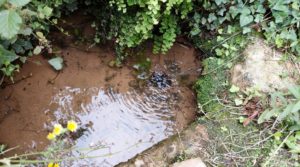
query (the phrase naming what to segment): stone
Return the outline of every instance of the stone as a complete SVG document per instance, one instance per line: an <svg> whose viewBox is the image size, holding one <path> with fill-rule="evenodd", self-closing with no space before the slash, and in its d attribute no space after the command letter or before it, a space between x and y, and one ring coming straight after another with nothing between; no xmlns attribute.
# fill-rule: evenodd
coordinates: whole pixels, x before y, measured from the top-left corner
<svg viewBox="0 0 300 167"><path fill-rule="evenodd" d="M190 158L191 157L195 157L207 158L208 154L205 149L208 144L209 140L206 128L204 125L196 124L192 124L186 129L180 133L169 138L159 143L152 147L126 162L120 163L115 167L161 167L172 166L169 164L173 164L176 159L178 155L182 154L184 152L186 157ZM188 163L196 163L200 164L200 158L195 159L197 160L192 160ZM197 166L187 166L190 167L199 167ZM204 165L200 167L205 167Z"/></svg>
<svg viewBox="0 0 300 167"><path fill-rule="evenodd" d="M174 164L170 167L206 167L206 166L201 159L202 158L194 158L192 159L191 159L180 162Z"/></svg>
<svg viewBox="0 0 300 167"><path fill-rule="evenodd" d="M276 90L286 90L289 85L291 86L296 85L297 81L299 77L299 65L287 60L285 61L282 60L283 55L284 54L268 46L262 39L256 38L246 48L243 54L245 56L244 61L234 66L231 73L231 81L233 85L237 86L243 90L250 87L257 87L257 89L263 92L268 93L272 92Z"/></svg>
<svg viewBox="0 0 300 167"><path fill-rule="evenodd" d="M144 167L145 166L145 162L142 160L139 159L135 160L135 164L134 162L135 166L136 167Z"/></svg>

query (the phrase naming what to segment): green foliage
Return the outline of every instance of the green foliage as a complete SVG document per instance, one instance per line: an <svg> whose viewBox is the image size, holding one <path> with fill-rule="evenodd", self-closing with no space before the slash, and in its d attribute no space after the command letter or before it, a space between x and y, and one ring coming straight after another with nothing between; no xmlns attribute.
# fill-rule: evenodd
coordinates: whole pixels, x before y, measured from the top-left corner
<svg viewBox="0 0 300 167"><path fill-rule="evenodd" d="M226 72L225 72L223 67L220 67L220 59L216 58L207 58L209 59L205 59L203 63L205 75L199 79L195 85L195 89L197 93L197 98L198 104L200 108L203 112L210 112L219 111L222 107L217 100L218 96L219 96L226 86L226 83L223 83L227 80L226 76Z"/></svg>
<svg viewBox="0 0 300 167"><path fill-rule="evenodd" d="M203 111L207 112L211 112L220 110L220 105L217 98L228 86L227 80L227 76L228 72L226 70L231 67L240 55L240 50L244 48L248 42L248 38L244 36L239 33L231 34L234 32L238 32L239 28L236 26L228 26L224 29L219 29L216 38L208 38L200 41L198 46L206 53L210 53L216 55L215 58L211 57L204 60L203 63L204 70L203 71L203 76L197 82L195 86L197 93L197 98L200 105Z"/></svg>
<svg viewBox="0 0 300 167"><path fill-rule="evenodd" d="M289 93L285 94L281 92L276 92L271 94L270 107L270 108L263 112L263 113L258 120L258 123L262 123L267 121L271 119L272 118L276 118L276 124L283 122L287 125L289 125L289 129L292 130L297 131L295 130L300 130L300 114L299 116L300 108L300 87L290 87L289 89Z"/></svg>
<svg viewBox="0 0 300 167"><path fill-rule="evenodd" d="M3 74L7 76L12 76L12 75L14 71L19 69L19 65L13 65L12 62L20 57L18 56L17 56L15 52L22 52L24 48L25 49L30 48L28 45L23 47L22 44L26 45L27 43L16 39L17 34L24 34L25 28L26 27L22 27L23 21L22 16L26 14L22 8L25 5L29 3L29 1L27 0L22 0L18 1L14 0L6 0L8 1L3 0L0 4L0 23L1 21L0 28L0 68ZM12 49L13 50L8 49L7 45L11 45Z"/></svg>
<svg viewBox="0 0 300 167"><path fill-rule="evenodd" d="M197 38L207 31L204 30L216 31L219 29L223 29L228 25L237 25L240 27L243 34L254 32L261 32L269 42L274 43L278 48L287 49L299 55L300 53L300 47L299 43L300 39L300 33L299 29L300 23L300 4L299 0L252 0L248 1L238 0L218 0L214 1L198 0L194 3L197 8L195 8L193 16L190 22L191 29L190 36Z"/></svg>
<svg viewBox="0 0 300 167"><path fill-rule="evenodd" d="M20 26L22 22L22 18L20 17L16 11L10 10L5 10L0 12L0 22L2 23L0 26L0 34L3 38L10 39L14 37L18 32L20 30Z"/></svg>
<svg viewBox="0 0 300 167"><path fill-rule="evenodd" d="M178 22L182 19L184 19L192 8L192 0L167 0L163 1L155 0L142 0L138 1L130 0L125 1L123 0L111 0L110 4L116 7L119 12L123 13L119 19L120 24L120 31L118 31L116 35L117 39L117 43L121 46L126 47L135 47L143 42L148 39L154 39L154 52L157 53L161 52L166 53L170 49L174 42L176 37L179 32L179 27Z"/></svg>
<svg viewBox="0 0 300 167"><path fill-rule="evenodd" d="M299 145L300 137L300 87L298 86L296 87L289 87L289 91L288 93L276 92L272 94L271 95L270 104L270 108L265 110L261 115L258 120L258 123L261 123L268 122L273 119L275 119L274 124L273 122L273 127L283 127L287 126L287 130L286 128L285 131L275 133L275 139L280 141L284 136L283 134L284 132L285 136L290 132L291 133L287 138L285 142L285 144L289 147L291 152L298 153L300 153L300 143Z"/></svg>
<svg viewBox="0 0 300 167"><path fill-rule="evenodd" d="M299 8L300 2L297 0L291 0L287 1L283 0L269 0L270 10L271 8L273 19L269 22L263 27L264 33L268 41L275 41L276 46L280 48L291 48L294 53L300 54L300 44L299 46L300 33L299 29L300 23L300 6Z"/></svg>
<svg viewBox="0 0 300 167"><path fill-rule="evenodd" d="M31 56L33 51L34 54L39 54L42 50L42 49L51 47L42 32L46 33L49 32L50 26L57 23L56 18L61 16L61 11L70 11L68 10L61 10L69 6L65 4L68 4L76 2L75 0L62 0L50 1L42 0L44 1L31 0L1 0L0 5L0 68L3 73L7 76L12 77L14 71L16 71L19 69L19 65L12 64L16 60L20 60L20 62L25 63L26 61L26 56ZM34 40L38 40L38 44L35 48L31 42L35 43Z"/></svg>

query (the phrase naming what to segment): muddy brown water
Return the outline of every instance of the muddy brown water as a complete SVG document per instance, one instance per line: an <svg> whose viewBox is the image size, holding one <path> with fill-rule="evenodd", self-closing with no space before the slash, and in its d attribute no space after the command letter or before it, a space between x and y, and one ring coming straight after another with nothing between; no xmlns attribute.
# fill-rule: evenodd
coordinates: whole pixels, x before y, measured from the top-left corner
<svg viewBox="0 0 300 167"><path fill-rule="evenodd" d="M194 120L197 108L195 100L195 95L191 87L199 74L200 66L195 54L195 50L177 43L166 55L152 55L151 50L151 45L146 46L143 52L144 57L152 61L150 73L156 72L166 74L171 82L168 86L160 88L146 79L141 85L136 78L136 71L133 67L138 62L133 58L129 58L122 68L113 68L108 65L114 58L114 51L109 47L93 47L89 51L85 51L86 46L69 46L60 49L65 65L64 69L58 73L52 69L43 56L35 56L29 59L15 78L16 83L5 87L0 90L0 143L12 147L19 146L7 155L19 154L45 150L51 143L45 138L55 123L60 123L65 125L67 121L72 119L78 121L80 128L78 134L67 140L68 144L76 149L63 156L63 158L78 156L105 156L96 158L62 162L62 166L113 166L131 158L157 143L179 132ZM99 148L92 151L78 151L76 148Z"/></svg>

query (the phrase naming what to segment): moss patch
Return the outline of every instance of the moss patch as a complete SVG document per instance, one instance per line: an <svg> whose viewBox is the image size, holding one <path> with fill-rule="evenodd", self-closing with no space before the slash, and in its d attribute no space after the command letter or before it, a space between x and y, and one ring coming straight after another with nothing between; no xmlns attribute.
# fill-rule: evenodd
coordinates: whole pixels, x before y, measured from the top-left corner
<svg viewBox="0 0 300 167"><path fill-rule="evenodd" d="M229 92L230 83L229 85L229 68L225 67L224 58L211 57L204 60L203 63L204 68L203 75L199 79L194 87L197 93L197 100L200 108L206 115L198 118L198 122L206 127L209 134L210 142L206 149L208 153L208 157L205 157L207 164L212 164L215 166L258 166L262 164L268 156L271 150L273 149L272 140L262 141L270 134L264 133L260 133L261 129L254 124L251 124L246 127L243 126L239 119L240 119L242 113L241 108L237 108L228 104L223 104L222 98L226 97L230 101L232 95Z"/></svg>
<svg viewBox="0 0 300 167"><path fill-rule="evenodd" d="M210 112L219 111L222 107L218 102L217 97L221 94L226 90L226 86L227 76L226 72L223 67L222 68L219 64L220 59L216 58L208 58L203 61L204 71L203 71L205 75L200 78L196 83L195 85L195 89L197 93L197 100L200 108L205 112Z"/></svg>

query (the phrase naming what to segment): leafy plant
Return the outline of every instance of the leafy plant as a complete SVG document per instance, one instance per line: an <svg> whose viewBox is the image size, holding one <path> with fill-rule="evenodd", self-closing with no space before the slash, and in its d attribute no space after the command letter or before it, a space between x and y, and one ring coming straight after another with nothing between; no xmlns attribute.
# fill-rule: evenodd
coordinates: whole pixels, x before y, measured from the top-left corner
<svg viewBox="0 0 300 167"><path fill-rule="evenodd" d="M189 33L190 37L197 38L203 35L202 33L207 33L207 30L212 31L217 31L230 25L238 25L241 29L241 33L246 34L252 32L257 32L262 33L269 42L274 43L279 48L291 51L297 54L300 54L300 44L299 46L300 33L299 29L300 23L300 2L297 0L252 0L248 1L240 0L218 0L214 1L200 0L195 1L195 8L190 23L191 30ZM234 34L236 30L231 33Z"/></svg>
<svg viewBox="0 0 300 167"><path fill-rule="evenodd" d="M75 9L70 7L71 2L76 6L77 2L76 0L62 0L50 1L42 0L44 1L30 0L0 0L0 68L3 74L12 78L14 71L18 71L19 66L12 62L18 60L23 63L27 62L26 61L26 56L30 56L34 54L40 54L44 48L51 50L51 46L49 41L45 37L44 33L48 33L50 29L50 26L55 25L57 22L56 18L61 16L62 11L66 11L66 13L71 10L73 11ZM61 10L65 8L69 10ZM39 41L37 45L35 41ZM59 30L63 31L62 29Z"/></svg>
<svg viewBox="0 0 300 167"><path fill-rule="evenodd" d="M292 133L288 137L285 143L291 150L293 152L300 153L300 143L299 145L300 137L300 86L296 86L292 87L287 88L289 89L288 93L276 92L272 94L271 95L270 104L270 108L264 111L259 118L258 121L259 124L266 122L268 122L274 119L273 125L272 127L274 128L278 126L284 127L287 126L287 130L282 133L288 133L288 132ZM283 136L281 132L279 134L279 132L275 135L277 136L277 140L280 140L281 136Z"/></svg>
<svg viewBox="0 0 300 167"><path fill-rule="evenodd" d="M258 123L262 123L267 121L271 119L272 118L276 118L276 120L274 124L277 124L281 122L286 122L289 127L290 130L300 130L300 114L300 88L299 86L297 87L289 87L289 92L285 94L281 92L276 92L272 94L271 95L270 105L270 109L268 109L262 113L262 114L258 120Z"/></svg>
<svg viewBox="0 0 300 167"><path fill-rule="evenodd" d="M18 1L14 0L3 0L1 1L0 2L0 23L1 21L0 27L0 66L1 70L4 74L11 77L14 71L19 69L19 65L13 65L12 62L20 57L16 55L14 51L10 50L8 50L5 46L1 45L3 43L7 45L11 44L15 44L11 46L17 51L15 52L23 52L20 50L25 49L27 49L32 48L26 43L16 39L17 34L28 35L29 30L24 26L23 25L23 21L22 17L26 17L28 15L28 11L25 10L27 9L23 9L24 6L29 3L29 0L22 0Z"/></svg>
<svg viewBox="0 0 300 167"><path fill-rule="evenodd" d="M110 4L116 7L118 11L122 13L119 21L120 29L115 35L116 36L118 45L125 47L135 47L143 42L148 39L154 39L154 52L157 53L161 52L166 53L170 49L174 42L176 37L179 32L179 26L178 24L179 20L184 19L187 15L192 9L192 0L167 0L163 1L155 0L144 1L122 0L110 0Z"/></svg>

